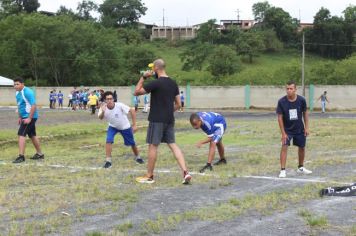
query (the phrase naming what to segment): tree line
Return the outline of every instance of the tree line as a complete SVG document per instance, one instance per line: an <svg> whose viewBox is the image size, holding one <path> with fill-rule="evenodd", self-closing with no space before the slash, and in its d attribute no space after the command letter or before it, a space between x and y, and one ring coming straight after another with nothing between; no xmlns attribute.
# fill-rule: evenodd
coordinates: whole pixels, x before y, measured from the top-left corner
<svg viewBox="0 0 356 236"><path fill-rule="evenodd" d="M340 60L349 58L356 50L356 6L349 5L343 12L344 17L331 16L329 10L325 8L321 8L316 14L314 18L313 27L297 31L300 24L298 19L292 18L289 13L278 7L271 6L267 1L254 4L252 8L256 23L255 26L248 30L242 30L238 27L231 27L227 30L219 30L216 26L216 20L213 19L201 25L194 43L189 46L185 52L181 54L181 59L184 63L182 69L188 71L192 69L201 70L208 69L211 73L218 84L226 75L231 75L240 71L242 66L241 57L247 59L248 63L253 63L254 58L258 56L262 53L269 53L289 49L301 50L302 46L302 35L305 34L307 51L325 58ZM355 77L349 77L347 83L355 83ZM317 79L317 82L326 80Z"/></svg>
<svg viewBox="0 0 356 236"><path fill-rule="evenodd" d="M138 20L147 12L147 7L139 0L106 0L100 5L85 0L79 3L75 11L61 6L56 13L38 12L40 5L38 0L0 0L0 74L10 77L23 76L31 85L44 86L112 85L131 85L136 81L138 72L147 67L147 62L152 60L157 56L147 41L147 31L138 29ZM195 39L184 44L185 51L179 55L183 63L182 70L208 70L212 76L215 84L228 84L230 81L223 81L226 76L238 73L242 70L244 63L252 64L261 53L272 53L289 49L301 50L301 34L305 34L307 51L322 57L339 60L345 59L345 62L332 63L326 66L322 62L311 71L317 71L311 79L323 83L334 83L335 72L344 77L336 82L348 83L355 78L353 72L340 70L350 70L356 61L352 55L355 51L356 19L356 6L351 5L346 8L341 17L331 16L329 9L321 8L314 18L314 27L298 32L299 21L281 8L273 6L266 2L254 3L252 10L257 24L249 30L242 30L237 27L219 31L216 26L216 20L210 20L200 26ZM317 77L325 74L329 79ZM333 69L333 74L323 70Z"/></svg>

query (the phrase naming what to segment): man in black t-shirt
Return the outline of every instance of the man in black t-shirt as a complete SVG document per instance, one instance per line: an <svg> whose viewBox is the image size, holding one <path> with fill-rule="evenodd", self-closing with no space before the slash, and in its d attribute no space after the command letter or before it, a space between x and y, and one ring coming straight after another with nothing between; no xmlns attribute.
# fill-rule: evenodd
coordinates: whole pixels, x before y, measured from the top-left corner
<svg viewBox="0 0 356 236"><path fill-rule="evenodd" d="M303 166L305 154L306 137L309 135L308 119L308 115L306 101L304 97L297 95L296 83L292 81L287 83L286 89L287 95L279 99L276 111L278 115L278 121L282 137L281 136L282 145L280 157L281 170L279 176L281 178L286 178L286 172L285 170L288 146L290 145L291 140L293 140L293 145L298 146L298 151L299 163L297 173L306 174L311 174L313 171L308 170Z"/></svg>
<svg viewBox="0 0 356 236"><path fill-rule="evenodd" d="M152 71L148 71L143 74L136 86L134 95L136 96L151 93L151 99L150 110L148 118L149 122L149 126L147 132L146 142L149 144L148 157L147 173L145 176L136 178L136 181L142 183L154 183L153 175L157 154L158 147L160 143L167 143L177 160L179 165L183 172L183 184L188 184L191 179L186 166L184 156L177 144L175 143L174 122L174 111L178 110L181 106L179 93L179 89L175 81L169 78L165 71L165 62L161 59L157 59L153 64ZM153 74L156 79L144 85L144 80L152 76Z"/></svg>

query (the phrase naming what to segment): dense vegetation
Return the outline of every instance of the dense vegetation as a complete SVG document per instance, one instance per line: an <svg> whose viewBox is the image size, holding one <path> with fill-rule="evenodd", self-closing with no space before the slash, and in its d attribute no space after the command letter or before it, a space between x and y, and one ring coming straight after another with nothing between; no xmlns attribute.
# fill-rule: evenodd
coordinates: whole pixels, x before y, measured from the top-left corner
<svg viewBox="0 0 356 236"><path fill-rule="evenodd" d="M137 22L141 15L145 14L147 7L142 4L140 0L105 0L100 6L90 1L82 1L75 12L62 6L56 14L46 14L37 12L39 5L37 0L1 0L0 5L0 75L10 77L23 76L29 85L48 86L98 85L130 85L136 82L140 70L146 69L148 63L160 56L167 61L169 74L181 84L189 82L194 85L241 85L245 84L264 85L282 84L289 79L301 80L301 36L305 33L307 54L306 61L306 83L321 84L356 84L356 45L355 41L356 29L356 6L351 5L346 8L342 17L331 16L328 9L322 8L315 15L313 28L306 29L302 32L297 31L299 22L281 8L271 6L267 1L253 4L253 12L258 23L251 30L243 31L235 27L219 32L215 26L216 20L210 20L202 25L198 31L198 38L185 42L148 41L146 31L138 29ZM101 16L97 19L93 17L93 11Z"/></svg>

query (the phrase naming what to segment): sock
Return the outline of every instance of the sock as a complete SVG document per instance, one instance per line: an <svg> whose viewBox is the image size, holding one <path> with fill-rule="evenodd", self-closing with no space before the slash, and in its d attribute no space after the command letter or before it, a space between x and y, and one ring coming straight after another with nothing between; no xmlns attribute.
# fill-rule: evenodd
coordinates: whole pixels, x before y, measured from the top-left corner
<svg viewBox="0 0 356 236"><path fill-rule="evenodd" d="M111 157L106 157L106 161L111 163Z"/></svg>
<svg viewBox="0 0 356 236"><path fill-rule="evenodd" d="M19 157L26 157L22 154L19 154Z"/></svg>
<svg viewBox="0 0 356 236"><path fill-rule="evenodd" d="M205 165L210 166L211 166L211 163L208 163Z"/></svg>
<svg viewBox="0 0 356 236"><path fill-rule="evenodd" d="M138 155L134 158L138 159L141 159L140 155Z"/></svg>
<svg viewBox="0 0 356 236"><path fill-rule="evenodd" d="M281 168L281 170L285 170L285 168Z"/></svg>
<svg viewBox="0 0 356 236"><path fill-rule="evenodd" d="M188 171L186 170L184 171L183 172L183 177L186 177L184 176L188 174Z"/></svg>
<svg viewBox="0 0 356 236"><path fill-rule="evenodd" d="M41 152L37 152L38 155L42 156L44 154Z"/></svg>
<svg viewBox="0 0 356 236"><path fill-rule="evenodd" d="M298 165L298 169L304 166L302 165Z"/></svg>

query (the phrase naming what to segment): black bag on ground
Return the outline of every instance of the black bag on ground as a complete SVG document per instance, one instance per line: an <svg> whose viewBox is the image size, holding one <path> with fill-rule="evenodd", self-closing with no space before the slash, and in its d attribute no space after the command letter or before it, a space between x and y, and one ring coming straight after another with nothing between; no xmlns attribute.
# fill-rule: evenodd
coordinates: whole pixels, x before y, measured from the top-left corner
<svg viewBox="0 0 356 236"><path fill-rule="evenodd" d="M336 187L329 187L321 190L320 193L321 196L356 196L356 183L354 183L348 186Z"/></svg>

